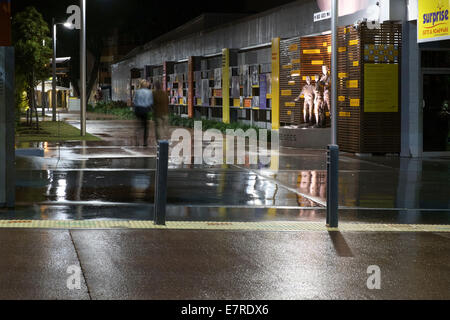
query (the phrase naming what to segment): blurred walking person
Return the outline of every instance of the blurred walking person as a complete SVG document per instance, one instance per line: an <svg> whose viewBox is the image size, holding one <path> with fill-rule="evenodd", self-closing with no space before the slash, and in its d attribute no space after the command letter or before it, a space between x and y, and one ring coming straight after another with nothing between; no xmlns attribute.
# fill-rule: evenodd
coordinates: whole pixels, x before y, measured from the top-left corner
<svg viewBox="0 0 450 320"><path fill-rule="evenodd" d="M154 99L152 91L149 88L149 82L146 80L141 80L139 84L139 89L135 92L134 99L134 111L136 116L140 122L142 128L144 132L144 147L148 146L148 115L152 108L154 104Z"/></svg>
<svg viewBox="0 0 450 320"><path fill-rule="evenodd" d="M153 93L154 99L154 110L155 132L157 141L162 140L169 140L168 134L169 134L168 130L169 126L169 101L168 94L162 90L161 82L157 81L155 83L155 89Z"/></svg>

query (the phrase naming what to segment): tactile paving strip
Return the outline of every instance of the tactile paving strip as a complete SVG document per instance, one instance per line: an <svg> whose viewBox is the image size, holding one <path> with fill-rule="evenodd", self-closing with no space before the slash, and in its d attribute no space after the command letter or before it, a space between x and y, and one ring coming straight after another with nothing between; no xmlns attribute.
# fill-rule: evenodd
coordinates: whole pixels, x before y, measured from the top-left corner
<svg viewBox="0 0 450 320"><path fill-rule="evenodd" d="M293 231L316 232L338 231L345 232L450 232L450 225L417 225L395 224L377 224L341 223L338 229L327 228L323 222L181 222L167 222L167 226L157 226L151 221L113 221L85 220L79 221L69 220L65 221L55 220L4 220L0 222L0 228L44 229L157 229L180 230L217 230L240 231Z"/></svg>

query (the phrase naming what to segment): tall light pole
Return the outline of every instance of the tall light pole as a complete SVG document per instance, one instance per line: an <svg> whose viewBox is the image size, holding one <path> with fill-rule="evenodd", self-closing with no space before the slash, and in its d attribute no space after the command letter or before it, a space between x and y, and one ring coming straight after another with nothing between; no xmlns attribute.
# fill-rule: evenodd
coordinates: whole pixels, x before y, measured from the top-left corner
<svg viewBox="0 0 450 320"><path fill-rule="evenodd" d="M332 78L332 100L331 104L332 124L332 134L331 145L338 145L337 138L337 116L338 86L338 16L339 18L338 10L338 0L332 0L332 22L331 20L332 28L332 64L331 68Z"/></svg>
<svg viewBox="0 0 450 320"><path fill-rule="evenodd" d="M52 21L53 29L53 51L52 72L52 121L56 123L56 106L57 102L56 87L56 48L57 34L56 36L57 28L57 23L56 25L55 20L53 17Z"/></svg>
<svg viewBox="0 0 450 320"><path fill-rule="evenodd" d="M331 71L332 83L331 110L332 130L331 145L328 146L327 169L327 226L331 228L337 228L339 223L339 151L337 131L338 107L337 109L338 85L338 16L339 18L338 0L332 0L331 16L332 42L332 62Z"/></svg>
<svg viewBox="0 0 450 320"><path fill-rule="evenodd" d="M55 23L55 19L53 18L52 17L53 33L53 49L52 70L52 121L56 123L56 114L57 98L56 87L57 89L56 78L56 69L57 59L56 54L57 54L56 50L57 46L57 25L65 25L63 26L68 27L70 26L66 23ZM44 110L43 113L44 115Z"/></svg>
<svg viewBox="0 0 450 320"><path fill-rule="evenodd" d="M42 117L44 121L45 113L45 79L43 79L42 82L41 100L42 110ZM42 42L44 48L46 45L46 41L44 40Z"/></svg>
<svg viewBox="0 0 450 320"><path fill-rule="evenodd" d="M80 65L81 71L80 69L81 95L81 99L80 104L81 108L80 120L81 136L86 136L86 113L87 105L86 82L86 0L80 0L81 18L80 43Z"/></svg>

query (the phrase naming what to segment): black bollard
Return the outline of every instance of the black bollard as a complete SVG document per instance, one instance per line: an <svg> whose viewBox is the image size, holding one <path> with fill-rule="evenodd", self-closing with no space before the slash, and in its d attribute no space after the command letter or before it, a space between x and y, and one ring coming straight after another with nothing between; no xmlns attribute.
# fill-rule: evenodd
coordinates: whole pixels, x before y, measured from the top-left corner
<svg viewBox="0 0 450 320"><path fill-rule="evenodd" d="M326 223L328 227L333 228L337 228L339 219L339 206L338 201L339 183L338 179L339 179L338 173L339 167L339 147L336 145L329 145L327 155L327 214Z"/></svg>
<svg viewBox="0 0 450 320"><path fill-rule="evenodd" d="M166 225L166 215L167 193L168 164L169 152L169 145L168 141L158 141L157 166L155 188L155 195L154 218L154 225Z"/></svg>

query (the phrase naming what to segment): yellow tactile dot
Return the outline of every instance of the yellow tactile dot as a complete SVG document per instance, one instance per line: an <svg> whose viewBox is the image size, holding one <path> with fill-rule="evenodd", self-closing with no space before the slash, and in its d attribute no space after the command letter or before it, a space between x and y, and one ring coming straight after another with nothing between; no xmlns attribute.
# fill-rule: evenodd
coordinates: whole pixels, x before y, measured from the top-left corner
<svg viewBox="0 0 450 320"><path fill-rule="evenodd" d="M394 224L375 224L353 223L341 223L337 229L328 228L323 222L300 222L286 221L254 222L236 222L204 221L200 222L174 221L167 222L167 226L157 226L151 221L81 221L69 220L65 221L49 220L44 221L38 220L0 220L0 228L44 229L160 229L183 230L214 230L247 231L270 231L325 232L330 231L353 232L450 232L450 225L416 225Z"/></svg>

